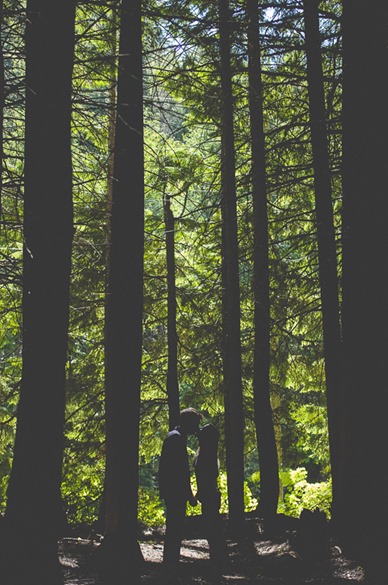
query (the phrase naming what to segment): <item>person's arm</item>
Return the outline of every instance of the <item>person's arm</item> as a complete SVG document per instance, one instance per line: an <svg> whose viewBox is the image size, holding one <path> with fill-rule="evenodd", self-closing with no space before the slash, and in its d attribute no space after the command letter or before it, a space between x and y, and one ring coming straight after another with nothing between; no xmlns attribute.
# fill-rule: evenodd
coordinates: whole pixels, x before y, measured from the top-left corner
<svg viewBox="0 0 388 585"><path fill-rule="evenodd" d="M196 506L198 502L192 490L191 483L191 476L188 456L187 451L186 443L187 442L183 441L182 466L182 476L184 483L184 490L186 494L186 498L191 506Z"/></svg>

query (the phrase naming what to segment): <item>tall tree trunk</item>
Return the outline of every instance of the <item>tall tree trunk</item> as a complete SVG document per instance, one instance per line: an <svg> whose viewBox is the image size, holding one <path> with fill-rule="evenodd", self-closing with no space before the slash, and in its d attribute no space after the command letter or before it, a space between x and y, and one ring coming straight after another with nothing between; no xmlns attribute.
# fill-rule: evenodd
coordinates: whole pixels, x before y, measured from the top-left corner
<svg viewBox="0 0 388 585"><path fill-rule="evenodd" d="M106 310L106 521L103 545L101 550L105 569L119 577L134 575L141 555L137 536L139 427L142 342L144 220L144 180L141 6L140 0L121 0L119 58L114 163L114 177L110 231L111 235Z"/></svg>
<svg viewBox="0 0 388 585"><path fill-rule="evenodd" d="M386 300L388 233L388 185L387 146L388 124L387 115L388 89L387 79L388 65L388 3L372 0L368 4L368 14L373 15L365 27L365 3L360 0L344 0L343 5L343 301L343 414L342 418L343 434L340 473L341 490L338 523L341 543L347 554L362 563L367 570L368 583L382 583L386 577L386 562L388 502L386 497L381 494L381 469L385 464L388 446L386 419L388 408L388 394L385 389L387 352L388 306Z"/></svg>
<svg viewBox="0 0 388 585"><path fill-rule="evenodd" d="M325 101L319 23L318 0L304 0L305 44L306 50L311 134L313 158L319 266L319 278L321 291L327 406L333 495L332 512L335 517L338 483L340 440L341 380L341 341L340 314L338 289L337 254L333 214L330 163L327 138Z"/></svg>
<svg viewBox="0 0 388 585"><path fill-rule="evenodd" d="M241 371L240 305L236 198L233 111L233 100L230 55L230 30L231 16L227 0L219 0L219 20L221 71L221 124L222 144L221 165L223 232L224 313L223 317L224 337L224 357L225 426L226 458L230 522L238 531L242 526L244 515L244 494L243 490L244 474L244 422Z"/></svg>
<svg viewBox="0 0 388 585"><path fill-rule="evenodd" d="M167 276L168 312L168 325L167 329L168 341L168 359L167 382L167 398L169 409L169 428L173 429L178 423L180 407L177 362L177 354L178 340L176 322L176 295L175 272L175 219L171 207L171 203L170 196L165 192L163 201L166 238Z"/></svg>
<svg viewBox="0 0 388 585"><path fill-rule="evenodd" d="M60 534L62 517L60 489L62 476L63 437L65 396L65 374L69 313L69 289L73 227L71 150L70 145L71 94L74 41L74 2L57 0L29 0L27 4L26 35L26 125L25 150L23 295L23 366L14 455L5 518L5 538L1 548L3 559L9 570L7 583L40 584L61 582L57 553L57 541ZM51 53L56 59L47 58Z"/></svg>
<svg viewBox="0 0 388 585"><path fill-rule="evenodd" d="M109 266L109 254L110 226L109 221L112 210L113 189L114 183L114 155L115 145L116 123L117 93L117 38L118 16L116 5L112 7L112 27L110 33L110 75L109 102L108 125L108 139L107 192L107 211L108 215L107 228L107 266Z"/></svg>
<svg viewBox="0 0 388 585"><path fill-rule="evenodd" d="M254 358L254 410L260 469L260 493L259 512L266 521L276 516L279 493L279 478L278 459L270 396L270 309L269 286L269 253L265 145L261 67L258 0L247 0L248 30L248 57L250 124L252 152L252 185L254 240L254 322L255 337Z"/></svg>
<svg viewBox="0 0 388 585"><path fill-rule="evenodd" d="M4 125L5 92L5 82L4 59L2 35L4 12L4 8L3 1L1 0L0 5L0 229L1 231L2 209L3 172L4 154L4 131L3 133Z"/></svg>
<svg viewBox="0 0 388 585"><path fill-rule="evenodd" d="M111 15L111 28L109 36L109 52L110 50L109 68L110 78L108 114L108 150L107 173L107 189L106 208L105 237L105 314L107 309L108 287L108 270L110 262L110 219L112 211L112 206L114 179L114 156L116 125L117 93L117 61L118 45L117 41L118 25L118 7L113 5ZM102 533L104 532L106 511L106 473L105 475L103 493L102 492L97 525L97 529ZM106 369L106 351L105 353L105 371Z"/></svg>

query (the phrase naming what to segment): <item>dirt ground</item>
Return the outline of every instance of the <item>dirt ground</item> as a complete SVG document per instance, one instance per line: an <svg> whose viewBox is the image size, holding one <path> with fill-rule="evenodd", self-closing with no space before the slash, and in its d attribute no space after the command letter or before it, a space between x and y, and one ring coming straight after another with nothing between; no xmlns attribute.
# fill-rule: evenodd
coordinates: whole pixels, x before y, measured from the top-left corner
<svg viewBox="0 0 388 585"><path fill-rule="evenodd" d="M362 568L342 554L341 549L330 539L327 555L317 561L302 557L295 546L295 532L289 530L270 538L262 532L258 524L243 541L239 543L227 538L229 561L218 576L211 570L207 540L195 530L188 533L182 544L181 555L181 563L178 582L184 585L213 585L217 583L226 585L369 585ZM102 538L96 533L81 537L73 536L62 539L60 543L60 559L65 577L65 585L112 585L99 575L94 562L95 554ZM168 585L169 581L163 576L162 567L163 543L163 530L154 532L144 530L138 539L144 559L140 580L141 585Z"/></svg>

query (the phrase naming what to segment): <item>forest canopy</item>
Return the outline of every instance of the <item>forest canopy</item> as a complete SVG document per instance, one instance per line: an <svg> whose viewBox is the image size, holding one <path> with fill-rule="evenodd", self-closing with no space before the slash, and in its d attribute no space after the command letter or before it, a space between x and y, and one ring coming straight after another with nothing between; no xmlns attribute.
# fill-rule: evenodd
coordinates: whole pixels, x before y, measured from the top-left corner
<svg viewBox="0 0 388 585"><path fill-rule="evenodd" d="M160 522L155 471L162 441L168 426L166 391L167 355L167 282L164 201L168 195L174 220L179 384L182 406L194 406L210 421L222 426L223 407L221 349L221 321L220 116L217 32L212 21L214 8L196 3L159 2L144 8L144 25L145 285L140 458L140 519L145 522ZM330 468L328 451L320 296L318 280L312 161L301 6L281 3L261 10L263 78L269 209L271 318L271 395L284 490L279 506L296 516L304 506L321 508L330 513ZM75 227L73 244L66 417L63 498L69 522L91 522L97 519L104 481L104 290L106 262L110 151L117 65L117 3L83 3L77 6L75 56L73 77L72 140ZM5 2L3 17L3 52L5 79L2 215L2 287L1 502L5 509L7 481L11 464L19 381L21 376L21 320L24 75L23 13L18 2ZM244 393L246 478L251 508L259 496L259 473L252 416L253 322L252 206L249 137L247 133L248 99L246 21L242 4L236 3L232 49L235 110L236 171L241 309L242 374ZM338 7L334 2L321 21L322 27L330 150L338 233L340 197L338 186L340 70L338 39Z"/></svg>

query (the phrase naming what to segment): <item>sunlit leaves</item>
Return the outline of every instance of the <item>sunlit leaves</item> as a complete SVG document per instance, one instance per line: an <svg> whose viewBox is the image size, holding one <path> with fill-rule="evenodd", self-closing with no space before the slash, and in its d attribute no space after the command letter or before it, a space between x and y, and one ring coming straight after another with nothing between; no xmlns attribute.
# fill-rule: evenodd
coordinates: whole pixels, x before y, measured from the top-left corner
<svg viewBox="0 0 388 585"><path fill-rule="evenodd" d="M162 510L156 491L157 462L168 421L166 394L167 350L167 293L165 231L162 197L169 195L175 220L175 243L178 349L178 371L182 406L195 406L220 428L221 490L226 511L223 432L220 177L220 87L216 4L203 1L154 0L144 4L145 162L145 269L140 461L140 520L162 522ZM261 12L261 24L268 203L270 241L271 332L271 392L279 454L287 476L285 511L297 514L301 505L328 507L329 469L321 314L306 73L300 6L277 0ZM69 521L92 521L97 517L102 498L104 466L104 315L109 206L112 123L115 113L115 87L117 71L117 3L78 3L73 88L72 140L75 214L67 386L63 496ZM21 373L21 296L24 81L23 38L19 3L8 1L2 30L7 70L0 245L2 335L0 339L1 380L0 393L0 507L4 505L6 484L11 460L18 389ZM230 3L234 11L232 50L236 150L244 401L246 420L246 472L249 477L258 466L252 417L253 327L252 258L253 254L250 144L244 3L240 0ZM340 228L340 61L338 51L337 2L321 2L326 95L336 228ZM246 509L256 506L255 496L246 493Z"/></svg>

